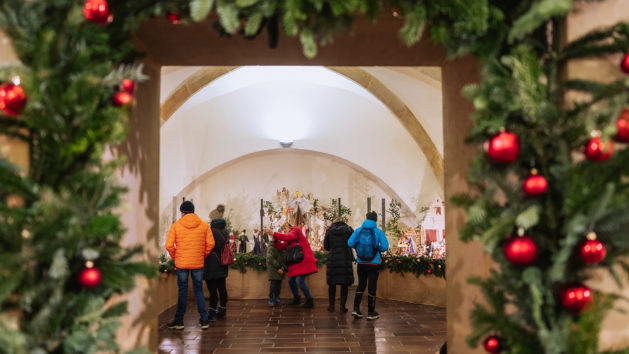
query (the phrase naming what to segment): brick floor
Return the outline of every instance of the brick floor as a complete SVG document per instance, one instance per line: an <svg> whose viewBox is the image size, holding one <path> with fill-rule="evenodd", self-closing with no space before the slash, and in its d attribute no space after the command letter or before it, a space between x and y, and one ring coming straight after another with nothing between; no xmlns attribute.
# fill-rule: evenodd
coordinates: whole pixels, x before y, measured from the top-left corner
<svg viewBox="0 0 629 354"><path fill-rule="evenodd" d="M354 320L349 313L343 315L338 312L332 313L327 311L327 299L315 299L315 308L310 310L286 306L278 308L269 308L264 300L230 300L227 306L227 317L211 324L209 330L200 330L199 319L194 298L189 298L188 309L184 319L185 329L181 331L166 329L166 323L172 320L175 312L175 306L159 316L159 353L335 353L435 353L446 339L446 308L377 299L377 310L380 314L380 319L371 322L364 319ZM366 304L363 300L362 311L366 315ZM351 306L353 300L349 300L347 305Z"/></svg>

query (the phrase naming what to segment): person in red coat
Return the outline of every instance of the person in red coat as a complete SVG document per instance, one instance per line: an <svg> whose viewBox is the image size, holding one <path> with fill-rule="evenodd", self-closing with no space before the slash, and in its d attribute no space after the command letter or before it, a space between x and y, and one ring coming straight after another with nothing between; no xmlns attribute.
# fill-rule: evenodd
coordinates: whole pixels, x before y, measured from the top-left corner
<svg viewBox="0 0 629 354"><path fill-rule="evenodd" d="M311 274L318 272L314 255L309 243L302 230L305 223L304 218L298 207L294 217L293 225L286 224L290 231L287 233L273 233L269 229L269 234L273 234L274 237L288 243L288 248L296 246L297 240L299 237L299 244L303 249L304 259L299 263L289 265L287 274L290 288L294 296L294 300L289 305L300 305L301 299L298 288L303 292L306 300L302 307L307 308L314 308L313 299L305 282L305 277Z"/></svg>

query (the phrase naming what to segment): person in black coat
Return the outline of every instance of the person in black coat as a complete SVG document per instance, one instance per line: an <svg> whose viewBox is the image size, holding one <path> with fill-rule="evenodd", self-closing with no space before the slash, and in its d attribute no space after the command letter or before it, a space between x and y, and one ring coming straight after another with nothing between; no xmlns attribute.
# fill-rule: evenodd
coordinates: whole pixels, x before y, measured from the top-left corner
<svg viewBox="0 0 629 354"><path fill-rule="evenodd" d="M240 236L239 237L240 244L239 247L239 253L247 253L247 244L249 240L246 234L246 230L242 230L242 232Z"/></svg>
<svg viewBox="0 0 629 354"><path fill-rule="evenodd" d="M354 284L354 277L352 265L354 258L352 250L347 243L354 230L344 222L344 219L339 217L335 221L327 230L324 240L324 249L329 251L328 257L326 278L329 289L329 303L328 312L334 312L334 308L336 292L336 285L341 285L340 308L341 313L347 312L346 304L348 293L348 286Z"/></svg>
<svg viewBox="0 0 629 354"><path fill-rule="evenodd" d="M209 291L210 296L209 319L213 321L226 315L227 292L226 285L226 278L228 275L228 265L220 265L221 254L224 247L229 247L229 234L226 228L226 221L223 219L213 219L210 224L215 243L214 250L205 258L204 267L204 278ZM217 309L218 299L220 294L220 305Z"/></svg>
<svg viewBox="0 0 629 354"><path fill-rule="evenodd" d="M267 253L267 247L269 246L270 240L268 234L263 231L260 233L262 234L261 239L261 250L263 255L266 255Z"/></svg>
<svg viewBox="0 0 629 354"><path fill-rule="evenodd" d="M261 245L259 232L257 235L255 231L254 232L253 238L254 240L254 247L252 253L256 255L258 255L262 254L261 249Z"/></svg>

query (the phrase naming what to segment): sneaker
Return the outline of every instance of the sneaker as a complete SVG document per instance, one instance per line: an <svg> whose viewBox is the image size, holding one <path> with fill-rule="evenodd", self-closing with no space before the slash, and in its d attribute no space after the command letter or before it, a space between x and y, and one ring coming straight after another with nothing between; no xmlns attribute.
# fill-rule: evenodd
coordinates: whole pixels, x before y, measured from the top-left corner
<svg viewBox="0 0 629 354"><path fill-rule="evenodd" d="M310 309L314 307L314 303L312 298L308 299L307 299L305 303L301 306L304 308Z"/></svg>
<svg viewBox="0 0 629 354"><path fill-rule="evenodd" d="M204 331L205 330L209 328L210 320L208 319L209 320L201 321L201 327Z"/></svg>
<svg viewBox="0 0 629 354"><path fill-rule="evenodd" d="M300 297L295 297L292 302L289 303L289 305L296 306L301 304L301 300Z"/></svg>
<svg viewBox="0 0 629 354"><path fill-rule="evenodd" d="M276 306L280 307L282 304L282 300L278 298L275 298L274 303L275 301L275 306Z"/></svg>
<svg viewBox="0 0 629 354"><path fill-rule="evenodd" d="M348 311L349 310L345 307L341 307L340 309L340 313L347 313Z"/></svg>
<svg viewBox="0 0 629 354"><path fill-rule="evenodd" d="M359 319L363 317L363 315L359 309L355 309L352 311L352 315L355 319Z"/></svg>
<svg viewBox="0 0 629 354"><path fill-rule="evenodd" d="M182 330L184 329L184 326L183 321L181 321L173 320L173 321L168 323L167 326L167 328L171 329Z"/></svg>
<svg viewBox="0 0 629 354"><path fill-rule="evenodd" d="M218 312L216 314L216 318L224 318L226 315L226 307L218 306Z"/></svg>
<svg viewBox="0 0 629 354"><path fill-rule="evenodd" d="M208 320L209 322L213 322L216 321L217 311L215 309L211 308L209 308L208 311Z"/></svg>
<svg viewBox="0 0 629 354"><path fill-rule="evenodd" d="M268 302L268 306L271 307L275 306L275 304L276 304L274 299L269 299Z"/></svg>
<svg viewBox="0 0 629 354"><path fill-rule="evenodd" d="M379 318L379 313L374 311L375 312L369 312L366 318L368 320L375 320Z"/></svg>
<svg viewBox="0 0 629 354"><path fill-rule="evenodd" d="M334 306L330 305L327 309L328 312L334 312Z"/></svg>

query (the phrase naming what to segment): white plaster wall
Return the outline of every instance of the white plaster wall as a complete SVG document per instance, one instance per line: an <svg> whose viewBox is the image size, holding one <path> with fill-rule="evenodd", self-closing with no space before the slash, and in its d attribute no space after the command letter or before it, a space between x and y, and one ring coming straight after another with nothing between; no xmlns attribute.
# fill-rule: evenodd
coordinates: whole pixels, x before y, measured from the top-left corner
<svg viewBox="0 0 629 354"><path fill-rule="evenodd" d="M343 204L349 206L353 213L349 223L354 227L360 226L367 211L367 197L372 197L372 209L381 214L381 199L385 198L387 203L396 196L380 188L377 177L371 176L339 158L314 152L291 149L277 149L270 151L251 155L219 167L201 177L194 186L184 192L186 199L194 201L198 215L207 221L209 212L215 208L217 204L224 203L234 227L247 229L249 235L255 226L259 225L259 217L260 199L271 200L277 205L276 191L286 187L292 194L297 191L307 194L312 192L322 206L329 206L331 198L341 198ZM163 244L172 219L172 205L167 205L162 211L160 218L160 244ZM415 227L417 221L413 215L402 220Z"/></svg>
<svg viewBox="0 0 629 354"><path fill-rule="evenodd" d="M354 162L380 178L396 192L414 212L429 204L436 193L442 196L443 192L423 153L397 119L384 105L342 89L302 83L291 84L268 82L246 87L204 102L184 111L179 110L161 127L160 211L188 184L205 172L223 163L252 152L278 148L281 134L291 134L295 139L293 147L327 153ZM294 127L283 131L284 126Z"/></svg>
<svg viewBox="0 0 629 354"><path fill-rule="evenodd" d="M404 102L425 129L441 155L443 157L443 126L442 97L441 84L432 79L423 81L418 79L417 76L426 75L418 71L416 76L406 75L402 72L383 67L361 67L375 77L391 90L394 94ZM416 70L418 68L410 68L404 67L405 72Z"/></svg>
<svg viewBox="0 0 629 354"><path fill-rule="evenodd" d="M167 66L161 68L160 96L160 104L164 102L176 88L190 76L194 74L194 73L202 68L198 66Z"/></svg>

